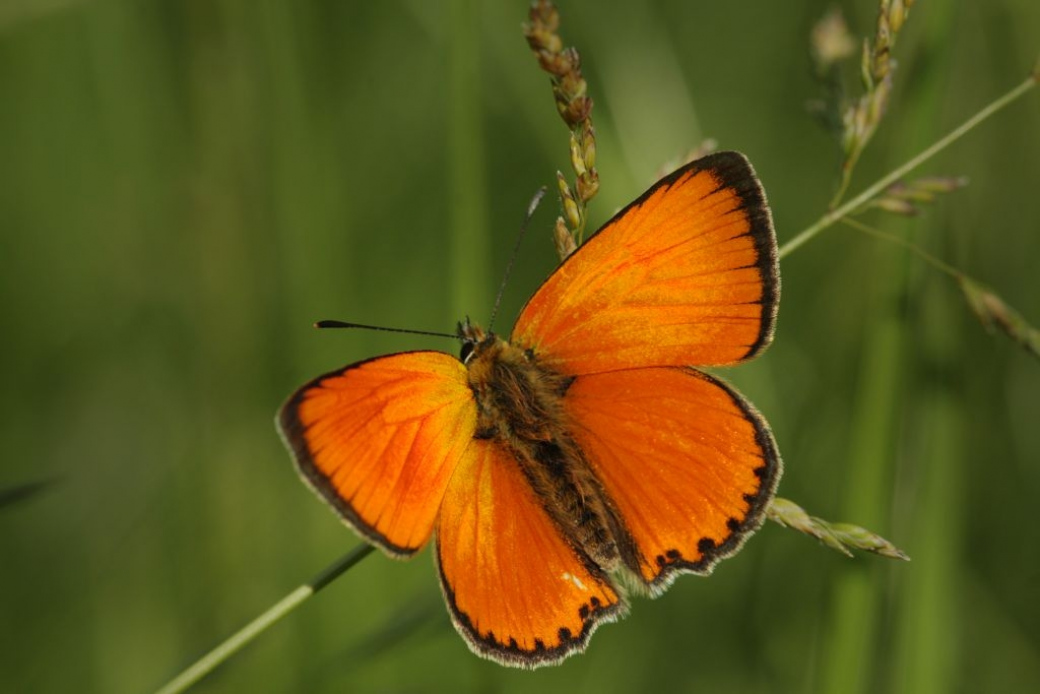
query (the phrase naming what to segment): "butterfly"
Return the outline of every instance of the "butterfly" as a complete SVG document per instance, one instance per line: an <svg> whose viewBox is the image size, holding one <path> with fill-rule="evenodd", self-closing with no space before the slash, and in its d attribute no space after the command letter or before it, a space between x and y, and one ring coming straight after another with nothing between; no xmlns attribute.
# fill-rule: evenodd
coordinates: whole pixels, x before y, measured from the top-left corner
<svg viewBox="0 0 1040 694"><path fill-rule="evenodd" d="M277 424L303 478L360 536L392 557L409 558L435 537L435 562L453 624L475 653L505 665L528 667L554 664L583 649L597 626L625 615L630 591L659 596L681 573L709 574L718 561L735 553L760 525L782 472L782 463L768 424L752 405L724 381L697 368L731 365L757 356L772 340L780 290L776 239L765 195L748 160L737 152L720 152L686 165L659 181L591 236L551 274L522 308L508 341L467 321L459 325L460 358L437 351L410 351L364 360L318 377L297 390L280 410Z"/></svg>

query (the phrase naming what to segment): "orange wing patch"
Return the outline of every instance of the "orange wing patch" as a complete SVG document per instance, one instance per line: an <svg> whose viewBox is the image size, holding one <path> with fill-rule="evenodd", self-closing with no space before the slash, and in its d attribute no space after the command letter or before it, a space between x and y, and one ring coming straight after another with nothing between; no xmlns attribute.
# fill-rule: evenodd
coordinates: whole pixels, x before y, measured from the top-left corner
<svg viewBox="0 0 1040 694"><path fill-rule="evenodd" d="M764 193L748 161L736 152L723 152L706 157L669 175L613 218L573 254L546 281L524 307L514 328L512 342L533 349L543 364L564 373L577 375L645 366L726 365L752 357L770 342L780 290L775 237Z"/></svg>
<svg viewBox="0 0 1040 694"><path fill-rule="evenodd" d="M467 385L465 367L455 358L436 351L397 354L361 362L320 377L300 388L279 412L278 425L304 479L358 532L393 556L414 554L429 539L444 491L476 428L476 409L472 393Z"/></svg>
<svg viewBox="0 0 1040 694"><path fill-rule="evenodd" d="M637 549L634 570L653 593L663 590L680 572L709 573L717 561L734 553L759 525L781 474L781 461L768 425L747 401L717 380L694 369L650 368L578 377L565 396L566 409L574 423L573 434L617 509Z"/></svg>
<svg viewBox="0 0 1040 694"><path fill-rule="evenodd" d="M611 582L588 557L568 544L543 508L516 462L498 443L477 439L472 442L444 497L437 529L437 558L442 586L454 623L475 652L504 664L534 667L558 662L570 654L582 650L599 623L616 619L627 608Z"/></svg>

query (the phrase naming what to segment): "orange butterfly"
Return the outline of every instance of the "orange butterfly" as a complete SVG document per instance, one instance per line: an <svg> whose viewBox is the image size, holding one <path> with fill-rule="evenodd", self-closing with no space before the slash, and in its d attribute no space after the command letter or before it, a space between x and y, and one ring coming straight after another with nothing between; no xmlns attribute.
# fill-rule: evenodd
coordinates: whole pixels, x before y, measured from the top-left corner
<svg viewBox="0 0 1040 694"><path fill-rule="evenodd" d="M779 294L777 247L765 195L748 161L739 153L722 152L701 159L667 176L613 218L555 270L522 309L509 341L468 323L460 324L461 358L430 350L405 352L359 362L317 378L296 391L279 413L279 427L305 481L358 533L392 557L409 557L435 536L440 583L455 627L476 653L506 665L533 667L556 663L583 648L598 625L622 617L628 606L620 583L657 596L681 573L709 574L718 560L733 554L761 523L781 473L781 461L769 426L749 402L721 381L689 365L726 366L754 357L771 342Z"/></svg>

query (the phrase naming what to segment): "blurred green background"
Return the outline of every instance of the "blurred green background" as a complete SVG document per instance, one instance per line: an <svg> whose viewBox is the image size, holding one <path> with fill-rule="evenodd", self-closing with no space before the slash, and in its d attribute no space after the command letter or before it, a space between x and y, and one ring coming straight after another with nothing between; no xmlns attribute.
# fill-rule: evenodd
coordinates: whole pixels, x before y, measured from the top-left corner
<svg viewBox="0 0 1040 694"><path fill-rule="evenodd" d="M441 339L367 332L316 332L309 323L325 317L449 332L463 314L485 322L527 202L567 162L566 131L520 31L527 3L225 0L5 0L0 6L1 488L10 492L0 512L0 689L12 692L141 692L154 688L358 542L299 481L273 427L274 411L294 388L314 375L371 355L421 347L456 349ZM629 619L598 631L585 655L534 673L508 670L473 657L448 623L428 551L407 564L372 556L279 624L199 686L198 692L681 691L949 692L1040 691L1040 528L1033 508L1040 493L1040 364L1007 340L984 333L949 280L902 249L835 227L783 261L783 301L775 344L759 361L727 373L770 419L787 466L780 492L827 519L857 522L890 537L914 558L909 565L861 555L852 561L771 524L709 579L686 577L658 600L636 599ZM598 222L650 185L658 168L710 137L751 157L769 193L781 242L818 218L833 191L838 148L804 108L820 92L809 71L807 34L831 2L562 1L562 33L582 50L595 109L602 190L592 209ZM1040 91L1035 91L929 163L920 173L969 176L972 183L912 220L870 214L865 221L910 238L995 288L1026 316L1040 323ZM1026 76L1040 50L1040 5L1033 0L919 1L895 52L901 65L890 113L857 172L853 193L911 156ZM501 331L555 262L548 234L557 205L550 200L537 213L504 299ZM873 33L875 2L840 2L856 35ZM43 487L13 500L11 491L38 483Z"/></svg>

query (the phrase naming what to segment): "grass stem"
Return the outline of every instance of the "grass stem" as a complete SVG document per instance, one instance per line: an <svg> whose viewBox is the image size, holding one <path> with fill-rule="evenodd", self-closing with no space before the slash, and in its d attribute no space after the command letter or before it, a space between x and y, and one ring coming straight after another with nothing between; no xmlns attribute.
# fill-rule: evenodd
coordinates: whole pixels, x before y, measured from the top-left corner
<svg viewBox="0 0 1040 694"><path fill-rule="evenodd" d="M964 275L960 271L926 251L919 246L898 235L877 229L852 218L847 218L840 221L845 224L863 233L900 246L912 252L933 267L955 279L959 279Z"/></svg>
<svg viewBox="0 0 1040 694"><path fill-rule="evenodd" d="M779 258L785 257L824 230L858 209L891 185L946 148L993 115L1012 103L1037 85L1038 76L1035 71L1024 81L980 110L959 126L911 159L877 181L851 200L824 215L813 224L782 245L779 250Z"/></svg>
<svg viewBox="0 0 1040 694"><path fill-rule="evenodd" d="M363 543L333 563L309 582L301 585L265 611L248 624L202 657L159 689L155 694L177 694L185 691L208 674L272 625L359 562L373 551L374 547Z"/></svg>

